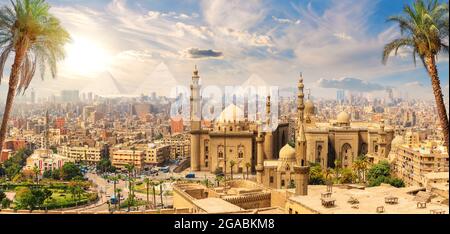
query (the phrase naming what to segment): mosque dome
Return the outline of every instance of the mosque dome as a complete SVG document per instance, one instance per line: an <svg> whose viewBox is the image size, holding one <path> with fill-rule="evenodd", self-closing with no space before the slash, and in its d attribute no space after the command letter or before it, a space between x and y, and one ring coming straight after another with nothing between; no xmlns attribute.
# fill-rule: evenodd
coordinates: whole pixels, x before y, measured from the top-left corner
<svg viewBox="0 0 450 234"><path fill-rule="evenodd" d="M278 158L285 160L289 160L294 159L295 161L295 149L288 144L287 144L280 150L279 155L280 157Z"/></svg>
<svg viewBox="0 0 450 234"><path fill-rule="evenodd" d="M315 108L314 104L311 100L307 100L305 103L305 113L308 115L314 115L315 113Z"/></svg>
<svg viewBox="0 0 450 234"><path fill-rule="evenodd" d="M294 165L296 161L295 153L296 155L296 153L295 149L288 144L287 144L280 150L279 155L280 156L278 162L277 171L292 171Z"/></svg>
<svg viewBox="0 0 450 234"><path fill-rule="evenodd" d="M350 122L350 116L347 112L343 111L339 114L338 113L337 119L337 123L342 124L349 124Z"/></svg>
<svg viewBox="0 0 450 234"><path fill-rule="evenodd" d="M244 111L240 108L233 104L231 104L223 110L217 120L217 122L221 123L234 122L244 121L245 120Z"/></svg>

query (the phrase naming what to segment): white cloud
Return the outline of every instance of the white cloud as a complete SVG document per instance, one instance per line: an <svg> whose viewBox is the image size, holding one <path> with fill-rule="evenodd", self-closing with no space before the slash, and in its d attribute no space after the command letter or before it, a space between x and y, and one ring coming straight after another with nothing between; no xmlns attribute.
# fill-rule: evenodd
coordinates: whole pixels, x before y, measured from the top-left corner
<svg viewBox="0 0 450 234"><path fill-rule="evenodd" d="M343 32L341 33L336 33L332 35L342 40L352 40L353 38L345 33Z"/></svg>
<svg viewBox="0 0 450 234"><path fill-rule="evenodd" d="M277 18L279 17L272 16L272 18L275 22L283 24L293 24L297 25L301 23L301 20L294 20L282 18Z"/></svg>
<svg viewBox="0 0 450 234"><path fill-rule="evenodd" d="M258 23L262 21L266 13L266 9L265 9L261 0L248 0L244 1L236 0L203 0L202 3L203 11L205 15L205 19L210 26L217 27L231 28L237 30L244 31L249 29L254 26Z"/></svg>

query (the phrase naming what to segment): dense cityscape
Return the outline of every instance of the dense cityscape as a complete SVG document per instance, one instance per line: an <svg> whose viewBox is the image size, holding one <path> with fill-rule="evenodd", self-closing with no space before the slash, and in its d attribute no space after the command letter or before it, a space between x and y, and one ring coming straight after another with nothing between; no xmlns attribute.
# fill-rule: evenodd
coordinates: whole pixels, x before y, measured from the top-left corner
<svg viewBox="0 0 450 234"><path fill-rule="evenodd" d="M85 80L67 74L67 66L57 63L64 60L64 46L71 42L70 22L53 17L47 2L39 0L16 0L9 3L0 0L0 72L9 76L1 76L0 111L2 118L0 141L0 214L449 214L448 91L448 70L448 58L439 61L442 52L448 51L448 4L437 1L410 1L413 10L405 5L405 16L389 18L397 24L385 30L403 32L394 35L409 37L392 40L382 32L373 43L383 42L376 50L377 62L388 68L388 58L406 51L398 51L405 47L424 63L418 63L421 73L403 67L388 75L364 68L386 80L347 78L323 79L332 69L318 69L304 60L295 61L297 51L284 48L294 36L265 36L250 32L251 27L240 31L230 28L212 27L210 15L205 16L209 26L198 27L168 20L194 20L203 17L197 14L160 13L150 10L134 22L123 19L135 8L128 8L127 1L114 0L104 8L120 15L120 25L130 27L116 32L135 32L138 38L145 26L132 23L154 22L154 30L163 38L166 22L178 30L166 41L150 41L168 50L172 41L193 43L185 33L189 30L203 42L216 36L217 43L206 44L220 48L229 47L230 54L210 49L184 48L179 55L127 50L126 55L108 57L123 59L138 55L143 67L153 69L143 81L135 81L130 71L110 72ZM108 56L92 44L81 44L68 52L69 62L82 72L93 72ZM265 17L273 23L291 27L306 24L309 16L315 22L333 16L325 11L323 19L312 12L310 4L304 9L292 4L288 6L305 15L307 21ZM427 86L414 84L433 96L422 98L417 91L402 83L405 76L426 77ZM56 17L75 15L67 6L55 1ZM65 85L45 87L46 70ZM272 61L262 61L265 53L282 62L291 61L290 66L278 66ZM335 32L332 36L335 40L354 41L348 34ZM248 61L262 65L242 75ZM85 58L73 55L87 47L92 53ZM44 81L33 84L36 68ZM127 65L120 59L120 65L138 73L132 63ZM400 81L397 86L382 83L398 77ZM204 4L211 11L226 8ZM57 77L57 66L63 67L63 77ZM237 5L252 12L254 5ZM235 46L245 52L239 55L233 54ZM359 45L359 49L368 55L372 52ZM87 15L101 16L101 11L94 13L89 10ZM314 50L306 60L316 59ZM359 51L357 58L351 58L355 65L361 56ZM110 18L106 17L94 23L104 23ZM345 67L349 74L358 69ZM122 74L121 82L112 74ZM243 41L250 44L248 49L244 49ZM273 73L267 74L266 67L271 67ZM333 61L324 59L324 67ZM309 41L306 48L317 42Z"/></svg>

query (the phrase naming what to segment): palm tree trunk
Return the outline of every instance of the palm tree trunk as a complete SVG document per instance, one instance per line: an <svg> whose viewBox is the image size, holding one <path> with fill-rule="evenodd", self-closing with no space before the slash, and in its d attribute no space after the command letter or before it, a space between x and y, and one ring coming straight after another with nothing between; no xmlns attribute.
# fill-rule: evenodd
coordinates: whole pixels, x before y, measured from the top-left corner
<svg viewBox="0 0 450 234"><path fill-rule="evenodd" d="M16 51L14 62L11 70L8 90L6 103L2 120L2 123L0 131L0 154L3 148L3 143L6 137L8 121L9 119L13 104L14 98L16 94L16 90L19 79L20 68L21 68L25 54L26 48L21 48L19 47Z"/></svg>
<svg viewBox="0 0 450 234"><path fill-rule="evenodd" d="M154 207L156 210L156 191L154 183L152 186L153 190L153 199Z"/></svg>
<svg viewBox="0 0 450 234"><path fill-rule="evenodd" d="M449 121L447 115L446 108L444 102L443 96L437 69L436 64L435 57L431 55L432 56L427 56L425 59L426 67L427 65L427 70L431 78L432 87L435 98L437 110L438 110L438 116L440 120L441 127L443 130L445 146L447 147L447 150L449 150Z"/></svg>
<svg viewBox="0 0 450 234"><path fill-rule="evenodd" d="M162 208L164 208L163 199L163 194L162 183L160 183L160 197Z"/></svg>
<svg viewBox="0 0 450 234"><path fill-rule="evenodd" d="M147 195L146 193L147 197L146 195L147 202L147 206L149 206L150 202L149 204L149 185L147 182L146 189Z"/></svg>

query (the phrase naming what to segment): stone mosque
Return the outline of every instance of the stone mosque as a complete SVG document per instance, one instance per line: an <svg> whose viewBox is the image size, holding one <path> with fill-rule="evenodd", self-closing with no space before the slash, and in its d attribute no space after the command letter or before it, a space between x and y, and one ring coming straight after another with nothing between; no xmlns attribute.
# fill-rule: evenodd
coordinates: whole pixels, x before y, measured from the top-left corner
<svg viewBox="0 0 450 234"><path fill-rule="evenodd" d="M289 122L281 122L273 132L263 132L261 122L249 121L245 116L243 110L233 104L226 107L212 125L208 128L202 127L200 85L199 71L195 69L192 76L190 104L191 108L190 118L191 126L191 171L207 171L213 173L218 170L229 174L232 169L234 173L246 173L247 169L251 172L256 172L257 182L272 188L287 188L295 184L297 194L306 195L310 163L319 163L323 168L336 167L335 162L341 162L340 167L351 167L353 162L361 155L366 155L371 161L376 162L383 159L387 159L395 132L391 129L386 129L383 122L379 123L358 122L352 123L350 115L344 111L339 114L336 120L324 123L318 122L316 120L314 103L310 100L304 101L304 87L302 74L298 83L296 128L289 128ZM295 129L295 148L288 144L290 129ZM269 95L266 102L266 116L270 116L271 106Z"/></svg>

